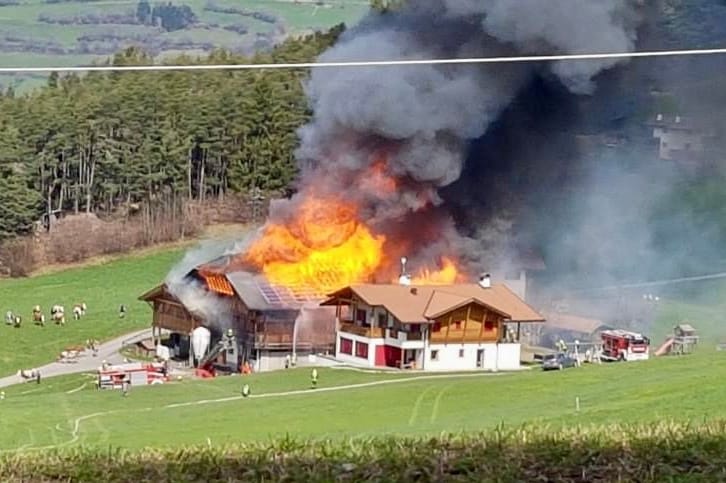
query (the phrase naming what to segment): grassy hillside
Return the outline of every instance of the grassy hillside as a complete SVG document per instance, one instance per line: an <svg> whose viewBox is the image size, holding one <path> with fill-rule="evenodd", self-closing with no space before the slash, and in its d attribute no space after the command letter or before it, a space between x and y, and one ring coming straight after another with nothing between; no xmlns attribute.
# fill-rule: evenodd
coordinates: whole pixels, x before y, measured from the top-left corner
<svg viewBox="0 0 726 483"><path fill-rule="evenodd" d="M288 436L310 439L402 435L417 436L453 432L488 430L503 424L509 428L527 424L545 425L555 430L579 425L656 422L666 420L688 423L726 417L723 401L726 391L722 385L712 383L726 377L726 355L711 350L694 356L663 358L646 362L593 366L547 374L537 370L507 374L445 375L436 377L399 374L378 375L337 369L321 369L318 389L310 391L307 369L244 376L223 377L213 381L180 381L161 386L136 387L128 398L122 398L118 391L97 391L91 388L92 379L84 375L48 380L42 385L28 384L7 389L7 398L0 403L4 429L0 434L0 449L60 447L76 445L140 448L145 446L172 447L211 442L214 446ZM244 381L252 387L252 398L244 399L238 394ZM580 402L580 411L575 411L576 397Z"/></svg>
<svg viewBox="0 0 726 483"><path fill-rule="evenodd" d="M3 323L0 327L0 376L11 374L22 368L28 368L52 361L68 345L82 343L90 337L103 340L149 326L151 311L145 303L137 301L137 297L160 282L175 262L182 257L183 248L138 256L129 256L99 265L73 269L31 278L0 281L0 311L3 317L8 309L18 313L23 317L22 328L14 328ZM49 318L49 308L55 304L65 305L67 316L66 326L57 326L49 322L43 328L32 324L32 307L39 304ZM88 305L87 315L79 321L72 320L71 311L73 304L84 302ZM118 319L118 308L121 303L127 305L129 311L126 318Z"/></svg>
<svg viewBox="0 0 726 483"><path fill-rule="evenodd" d="M357 22L367 10L368 2L361 0L332 0L320 2L283 0L173 0L174 5L188 5L197 17L197 23L181 30L167 31L160 28L131 23L118 23L120 18L133 18L138 4L137 0L106 1L71 0L52 3L42 0L18 0L18 4L0 6L0 66L70 66L88 64L95 60L105 59L129 45L139 45L160 57L185 52L195 55L219 48L246 53L269 46L287 36L331 27L342 22L351 25ZM19 77L0 76L0 84L9 84L44 77L23 75Z"/></svg>

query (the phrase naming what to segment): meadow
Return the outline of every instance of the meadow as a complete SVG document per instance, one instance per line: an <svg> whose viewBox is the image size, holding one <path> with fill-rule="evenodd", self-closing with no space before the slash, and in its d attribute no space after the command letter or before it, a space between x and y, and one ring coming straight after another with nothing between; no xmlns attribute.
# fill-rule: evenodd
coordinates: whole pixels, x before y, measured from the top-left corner
<svg viewBox="0 0 726 483"><path fill-rule="evenodd" d="M393 436L430 437L444 432L453 434L533 425L554 431L611 424L643 424L670 421L683 424L706 423L726 417L724 386L713 383L726 377L726 354L703 350L691 356L658 358L648 362L594 365L549 374L536 369L516 373L427 375L398 373L378 374L335 368L320 369L319 388L309 389L309 369L301 368L280 372L218 378L214 380L183 380L159 386L136 387L126 399L117 391L94 390L92 376L82 374L49 379L40 385L27 384L6 388L6 399L0 402L0 450L79 447L100 448L177 448L189 445L223 445L258 442L288 438L311 440L338 440ZM240 390L243 383L250 384L252 397L241 398Z"/></svg>
<svg viewBox="0 0 726 483"><path fill-rule="evenodd" d="M71 345L82 344L90 337L102 341L150 326L151 311L146 303L137 300L138 296L160 283L173 265L182 257L185 248L175 248L123 257L92 266L78 267L28 278L0 280L0 309L4 315L8 309L21 315L24 321L19 329L3 323L0 327L0 377L11 374L22 368L26 369L53 361L62 350ZM66 312L66 326L58 326L47 320L43 328L32 323L32 308L39 304L49 320L50 307L56 304L64 305ZM88 308L86 316L77 321L72 318L71 310L74 304L86 302ZM129 309L125 318L119 319L119 307L122 303Z"/></svg>

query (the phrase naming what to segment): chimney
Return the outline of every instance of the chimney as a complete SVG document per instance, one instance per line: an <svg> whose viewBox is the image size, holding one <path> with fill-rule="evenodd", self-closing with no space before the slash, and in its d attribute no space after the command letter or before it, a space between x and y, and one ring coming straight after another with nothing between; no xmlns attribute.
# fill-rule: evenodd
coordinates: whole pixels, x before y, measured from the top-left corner
<svg viewBox="0 0 726 483"><path fill-rule="evenodd" d="M410 287L410 293L413 295L417 295L418 292L416 287L412 287L411 289Z"/></svg>
<svg viewBox="0 0 726 483"><path fill-rule="evenodd" d="M486 273L488 274L482 274L479 279L479 285L483 288L490 288L491 286L491 278L490 274Z"/></svg>
<svg viewBox="0 0 726 483"><path fill-rule="evenodd" d="M411 276L406 273L406 269L407 257L404 256L400 258L401 264L401 273L399 279L399 284L402 285L407 286L411 284Z"/></svg>

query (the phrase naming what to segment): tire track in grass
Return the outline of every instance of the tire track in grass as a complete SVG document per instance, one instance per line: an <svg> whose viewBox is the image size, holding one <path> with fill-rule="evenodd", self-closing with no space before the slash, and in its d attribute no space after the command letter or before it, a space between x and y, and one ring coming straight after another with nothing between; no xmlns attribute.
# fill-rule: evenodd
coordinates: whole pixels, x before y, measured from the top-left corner
<svg viewBox="0 0 726 483"><path fill-rule="evenodd" d="M146 412L158 409L170 409L236 401L243 399L257 399L294 396L299 395L313 395L328 392L333 392L350 390L424 380L472 378L490 377L504 375L504 373L474 373L470 374L442 375L432 375L393 379L363 383L310 389L297 390L251 395L246 398L242 395L215 399L208 399L169 404L162 406L128 409L121 409L97 412L72 419L65 420L73 428L70 433L71 438L62 443L37 447L24 448L23 451L34 451L52 449L69 446L77 442L80 438L79 434L81 423L97 417L106 416L117 413L125 413ZM0 453L19 452L18 448L1 450ZM59 430L60 423L55 427Z"/></svg>
<svg viewBox="0 0 726 483"><path fill-rule="evenodd" d="M448 390L450 388L454 385L453 384L449 384L442 389L437 396L434 402L430 419L430 423L434 423L437 418L441 399Z"/></svg>
<svg viewBox="0 0 726 483"><path fill-rule="evenodd" d="M430 386L423 390L417 398L413 407L411 413L408 423L409 426L413 426L414 423L418 415L419 410L422 402L426 395L431 392L434 388L434 386Z"/></svg>

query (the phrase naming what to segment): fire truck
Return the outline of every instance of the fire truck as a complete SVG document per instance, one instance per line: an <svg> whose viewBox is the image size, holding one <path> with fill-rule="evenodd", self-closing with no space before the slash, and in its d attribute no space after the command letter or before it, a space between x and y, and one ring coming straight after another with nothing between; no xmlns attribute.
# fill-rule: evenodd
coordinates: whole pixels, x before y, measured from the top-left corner
<svg viewBox="0 0 726 483"><path fill-rule="evenodd" d="M648 338L639 333L622 330L606 330L601 333L602 343L602 348L601 359L607 361L628 361L647 360L649 357L649 346L650 342Z"/></svg>
<svg viewBox="0 0 726 483"><path fill-rule="evenodd" d="M97 384L98 389L121 389L124 383L128 383L133 386L164 383L168 380L164 363L149 363L139 362L116 365L107 365L99 368Z"/></svg>

